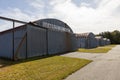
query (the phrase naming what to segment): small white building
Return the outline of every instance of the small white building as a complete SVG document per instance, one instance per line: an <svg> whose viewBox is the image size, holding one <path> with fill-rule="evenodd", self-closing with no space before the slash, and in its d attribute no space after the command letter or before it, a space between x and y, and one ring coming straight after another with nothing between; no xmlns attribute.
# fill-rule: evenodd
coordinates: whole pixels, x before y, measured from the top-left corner
<svg viewBox="0 0 120 80"><path fill-rule="evenodd" d="M107 38L107 45L109 45L111 43L109 38L108 40Z"/></svg>
<svg viewBox="0 0 120 80"><path fill-rule="evenodd" d="M100 46L104 46L104 41L102 36L97 36L95 37L97 40L97 45Z"/></svg>
<svg viewBox="0 0 120 80"><path fill-rule="evenodd" d="M104 46L107 45L107 38L103 38Z"/></svg>
<svg viewBox="0 0 120 80"><path fill-rule="evenodd" d="M97 45L99 46L103 46L111 44L110 43L110 39L104 38L101 36L97 36L95 37L97 40Z"/></svg>

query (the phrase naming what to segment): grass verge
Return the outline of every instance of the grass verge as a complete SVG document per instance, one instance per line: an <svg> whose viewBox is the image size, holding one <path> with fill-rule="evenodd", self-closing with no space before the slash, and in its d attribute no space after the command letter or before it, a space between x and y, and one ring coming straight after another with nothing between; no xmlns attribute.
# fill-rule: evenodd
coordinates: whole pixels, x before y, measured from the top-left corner
<svg viewBox="0 0 120 80"><path fill-rule="evenodd" d="M106 53L114 47L117 45L106 45L108 46L104 46L91 49L84 49L82 48L78 49L78 53L79 52L92 53Z"/></svg>
<svg viewBox="0 0 120 80"><path fill-rule="evenodd" d="M7 61L1 60L0 65L4 65L4 64L8 66L6 66L1 68L0 69L0 80L61 80L68 76L70 74L81 68L91 62L91 60L82 59L72 58L65 57L59 56L53 56L55 57L50 57L41 59L33 60L26 62L28 61L17 62ZM8 65L6 64L10 64Z"/></svg>

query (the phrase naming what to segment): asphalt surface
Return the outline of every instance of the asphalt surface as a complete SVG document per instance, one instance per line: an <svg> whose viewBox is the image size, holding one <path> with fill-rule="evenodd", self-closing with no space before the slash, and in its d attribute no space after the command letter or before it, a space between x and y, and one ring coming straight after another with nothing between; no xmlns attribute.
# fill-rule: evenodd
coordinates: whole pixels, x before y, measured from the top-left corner
<svg viewBox="0 0 120 80"><path fill-rule="evenodd" d="M83 58L91 60L93 60L93 62L92 62L86 66L72 74L65 79L63 80L120 80L120 45L118 45L115 47L107 53L103 54L105 53L96 54L92 53L94 54L90 53L83 53L77 52L69 53L61 56L74 57L79 58Z"/></svg>

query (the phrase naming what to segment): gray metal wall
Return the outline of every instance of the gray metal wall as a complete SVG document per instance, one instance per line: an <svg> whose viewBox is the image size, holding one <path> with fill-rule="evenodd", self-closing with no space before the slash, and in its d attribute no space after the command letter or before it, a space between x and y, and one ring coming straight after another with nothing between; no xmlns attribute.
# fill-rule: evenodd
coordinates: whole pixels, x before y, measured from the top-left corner
<svg viewBox="0 0 120 80"><path fill-rule="evenodd" d="M80 48L80 38L76 37L77 41L77 47Z"/></svg>
<svg viewBox="0 0 120 80"><path fill-rule="evenodd" d="M95 38L91 38L89 39L90 43L89 48L96 48L97 46L97 40Z"/></svg>
<svg viewBox="0 0 120 80"><path fill-rule="evenodd" d="M99 47L100 46L99 41L99 39L96 39L96 46Z"/></svg>
<svg viewBox="0 0 120 80"><path fill-rule="evenodd" d="M90 33L88 37L88 39L89 43L88 48L93 48L97 47L97 41L94 34L92 33Z"/></svg>
<svg viewBox="0 0 120 80"><path fill-rule="evenodd" d="M43 29L38 27L30 26L30 24L27 28L27 57L31 57L38 56L46 55L47 53L46 39L46 29Z"/></svg>
<svg viewBox="0 0 120 80"><path fill-rule="evenodd" d="M48 55L62 53L75 50L77 49L76 44L76 40L75 42L76 38L75 35L74 35L70 33L57 31L50 29L49 28L47 33L46 30L46 29L39 28L37 27L29 26L27 32L27 37L28 35L27 42L28 40L27 45L28 46L27 49L28 57L31 57L45 55L50 54ZM48 52L47 50L48 47Z"/></svg>
<svg viewBox="0 0 120 80"><path fill-rule="evenodd" d="M70 44L68 45L69 47L69 51L74 51L78 49L79 47L77 45L77 39L75 35L76 34L70 33L69 32L69 37L67 37L69 41ZM68 42L68 41L67 40L67 42Z"/></svg>
<svg viewBox="0 0 120 80"><path fill-rule="evenodd" d="M104 46L105 44L104 40L102 38L101 43L101 45Z"/></svg>
<svg viewBox="0 0 120 80"><path fill-rule="evenodd" d="M77 40L78 44L77 44L79 48L93 48L97 47L97 42L95 38L89 38L82 37L78 38L78 42Z"/></svg>
<svg viewBox="0 0 120 80"><path fill-rule="evenodd" d="M85 48L86 46L86 38L80 37L78 37L77 40L77 44L78 48Z"/></svg>
<svg viewBox="0 0 120 80"><path fill-rule="evenodd" d="M18 49L21 42L24 37L25 35L26 37L26 26L23 28L19 29L15 31L14 36L14 49L15 47L14 51L15 49L14 54L18 54L16 56L20 59L25 59L26 57L26 45L27 47L26 43L26 39L23 40L25 41L23 41L21 46L19 50L18 51L17 53L17 49Z"/></svg>
<svg viewBox="0 0 120 80"><path fill-rule="evenodd" d="M0 36L0 57L9 58L9 59L13 59L13 32L11 31L7 31L9 32L2 33ZM24 26L23 28L17 29L14 31L14 53L15 53L18 46L24 35L25 35L26 29ZM20 52L22 54L19 54L19 58L20 57L24 56L24 51L27 49L23 48L22 48Z"/></svg>
<svg viewBox="0 0 120 80"><path fill-rule="evenodd" d="M13 51L12 43L13 45L12 40L12 33L6 33L8 34L4 34L0 35L0 57L3 57L12 59L13 54L11 53L13 53L12 49Z"/></svg>
<svg viewBox="0 0 120 80"><path fill-rule="evenodd" d="M86 38L81 38L80 41L80 48L85 48L86 46Z"/></svg>
<svg viewBox="0 0 120 80"><path fill-rule="evenodd" d="M102 38L101 40L100 38L99 43L100 46L104 46L104 43Z"/></svg>
<svg viewBox="0 0 120 80"><path fill-rule="evenodd" d="M19 59L23 59L31 57L40 56L50 54L50 55L53 54L62 53L76 50L78 49L77 44L77 40L74 34L69 32L60 31L49 29L42 28L39 26L35 27L37 26L29 24L27 25L25 25L21 27L19 27L15 29L14 30L14 57L13 54L13 31L11 30L8 32L3 33L5 34L0 34L0 57L4 57L6 58L13 59L13 57Z"/></svg>
<svg viewBox="0 0 120 80"><path fill-rule="evenodd" d="M74 42L72 43L73 40L71 39L73 39L71 34L69 33L57 31L49 30L48 33L48 54L52 54L61 53L65 52L72 51L74 44L75 46Z"/></svg>
<svg viewBox="0 0 120 80"><path fill-rule="evenodd" d="M63 46L65 43L65 34L61 32L49 30L48 33L48 54L54 54L62 52L66 51L65 50L65 46Z"/></svg>
<svg viewBox="0 0 120 80"><path fill-rule="evenodd" d="M98 44L97 39L96 39L94 34L92 33L91 33L87 36L82 37L84 36L78 36L77 39L77 46L80 48L94 48L98 46Z"/></svg>

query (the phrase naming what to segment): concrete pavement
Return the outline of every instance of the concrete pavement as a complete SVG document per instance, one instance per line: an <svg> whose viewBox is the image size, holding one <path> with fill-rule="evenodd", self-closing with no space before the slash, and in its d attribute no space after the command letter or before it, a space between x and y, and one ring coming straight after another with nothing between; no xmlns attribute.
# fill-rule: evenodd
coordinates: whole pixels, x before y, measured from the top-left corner
<svg viewBox="0 0 120 80"><path fill-rule="evenodd" d="M86 66L72 74L65 79L66 80L120 80L120 45L119 45L115 47L107 53L105 54L101 54L103 53L99 54L83 53L76 52L70 53L63 55L62 56L74 57L79 58L83 58L93 60L93 62L92 62Z"/></svg>

